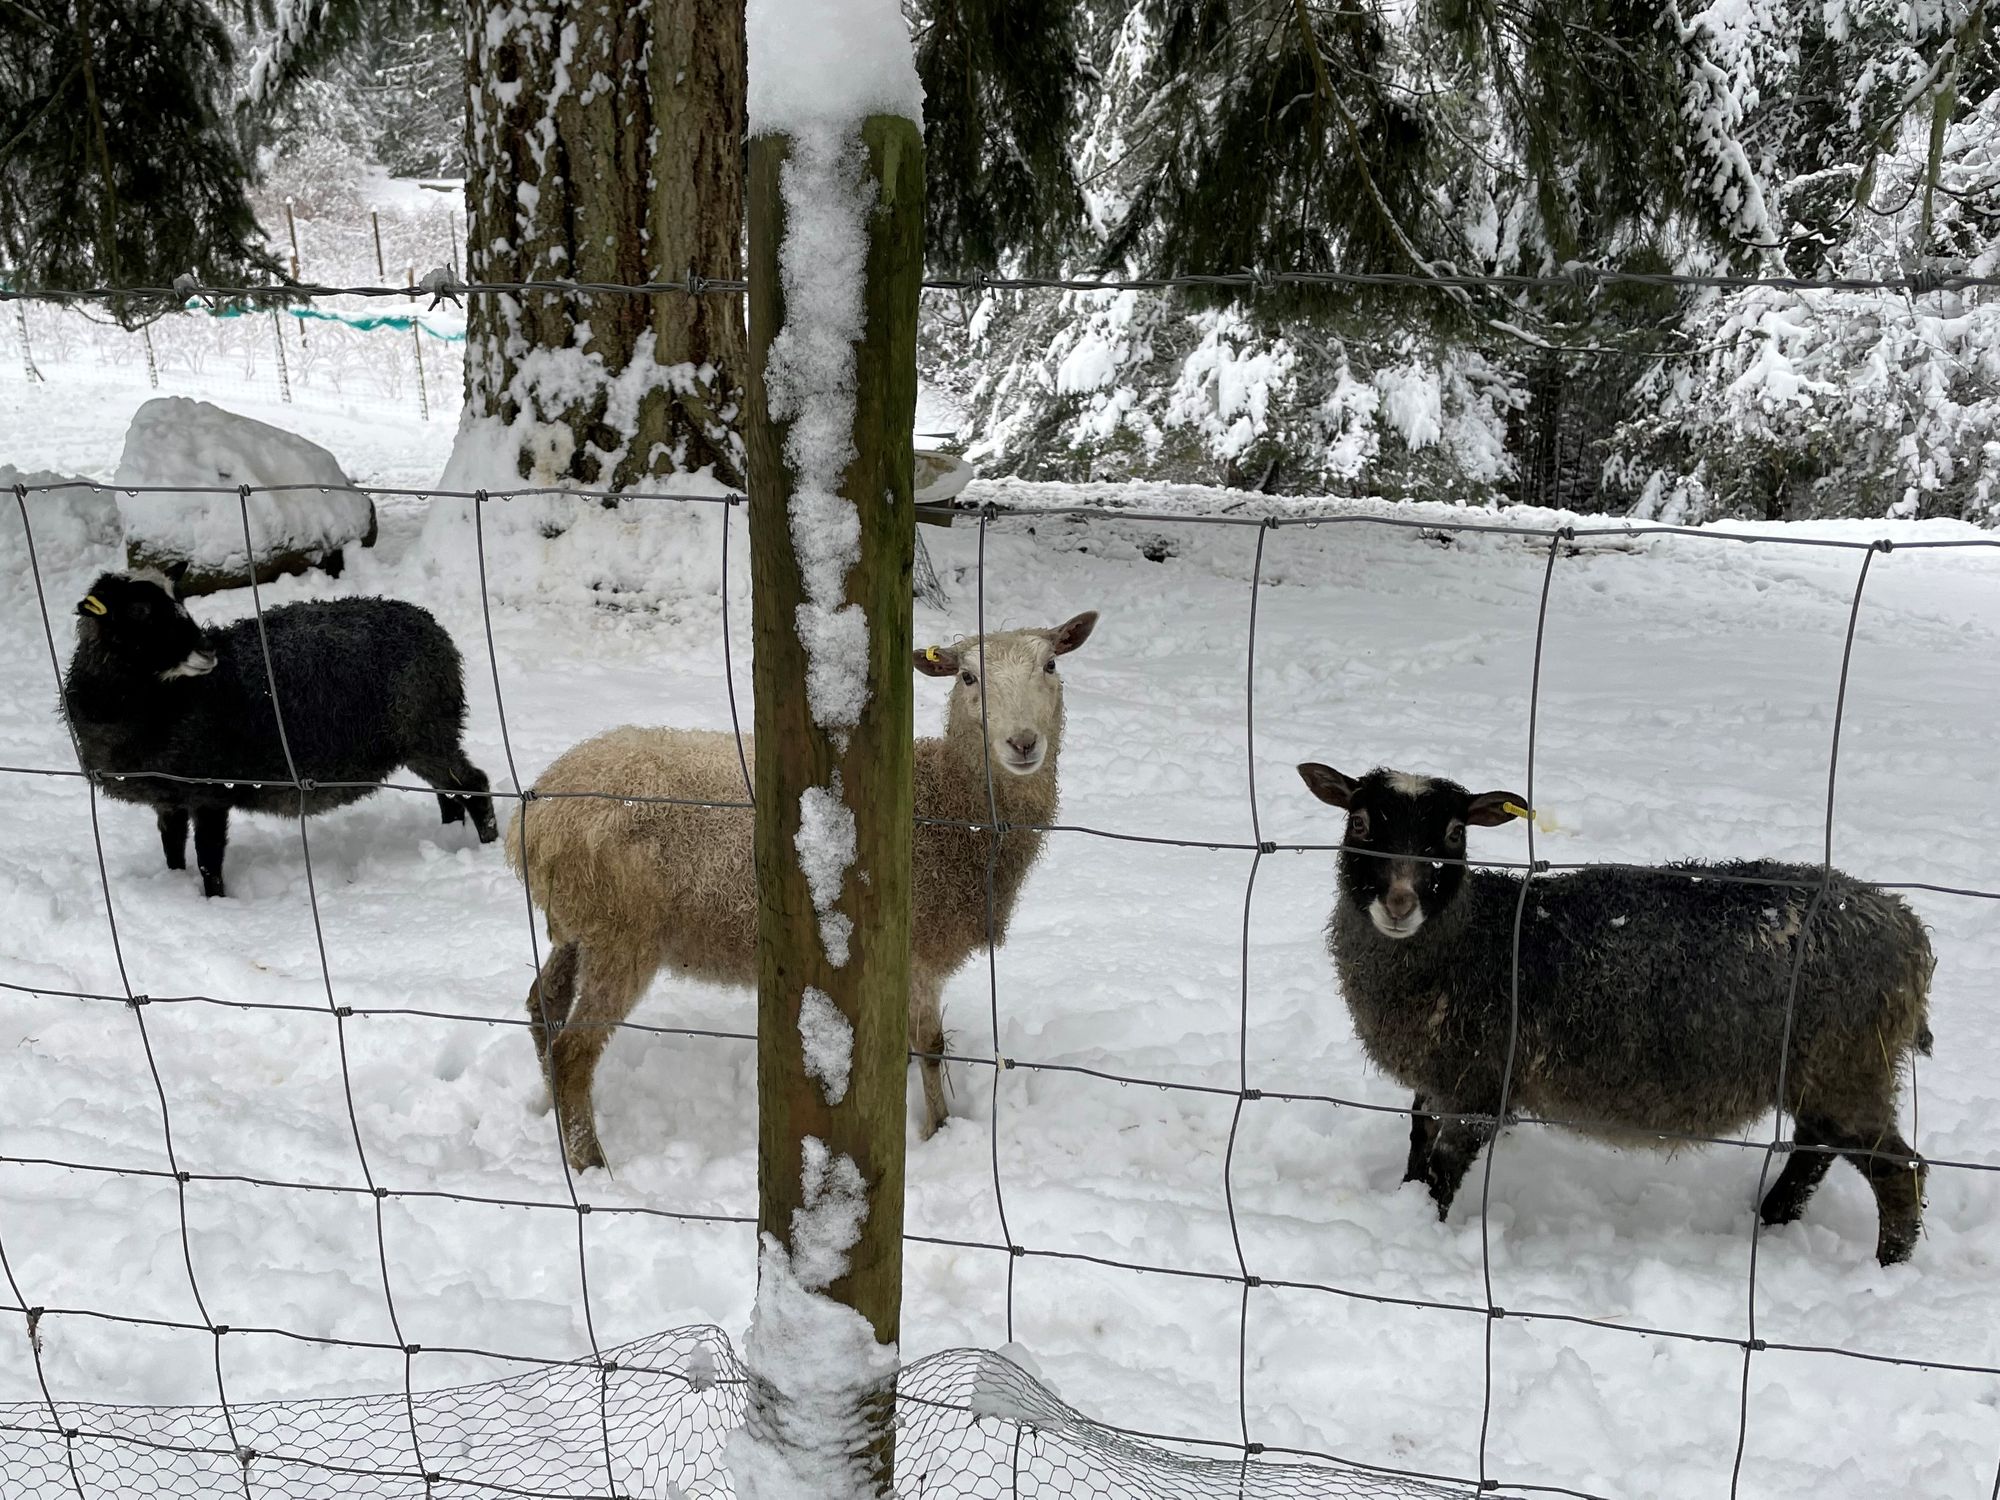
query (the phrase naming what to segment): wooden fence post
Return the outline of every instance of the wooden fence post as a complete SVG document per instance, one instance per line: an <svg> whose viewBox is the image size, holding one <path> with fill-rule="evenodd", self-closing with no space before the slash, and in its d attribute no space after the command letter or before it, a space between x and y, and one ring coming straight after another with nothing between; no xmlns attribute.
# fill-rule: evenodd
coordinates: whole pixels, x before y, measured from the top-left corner
<svg viewBox="0 0 2000 1500"><path fill-rule="evenodd" d="M922 266L922 141L912 120L880 114L857 123L841 163L782 134L755 137L749 146L749 365L747 435L753 592L758 969L760 1329L768 1315L774 1264L810 1292L860 1313L878 1344L892 1350L900 1335L912 814L911 570L914 541L912 442L916 389L915 334ZM819 365L772 348L793 319L821 316L813 307L786 307L788 159L816 194L848 192L867 231L861 338L855 345L850 457L836 490L858 521L858 558L845 574L844 602L866 618L865 704L845 728L817 722L801 621L830 602L810 597L815 522L794 508L795 491L811 488L787 445L799 401L838 393ZM752 1333L753 1440L790 1453L795 1472L821 1475L820 1494L890 1493L893 1479L892 1355L862 1344L845 1452L816 1451L801 1428L824 1433L827 1424L786 1419L783 1403L799 1397L759 1363L785 1335ZM840 1275L816 1287L807 1272L828 1200L844 1183L865 1194L865 1213ZM853 1036L844 1089L828 1082L823 1056L808 1062L806 1032L819 1053L845 1024ZM851 862L825 871L827 850L843 851L851 817ZM811 258L824 248L802 237L796 254ZM774 382L783 419L772 419Z"/></svg>

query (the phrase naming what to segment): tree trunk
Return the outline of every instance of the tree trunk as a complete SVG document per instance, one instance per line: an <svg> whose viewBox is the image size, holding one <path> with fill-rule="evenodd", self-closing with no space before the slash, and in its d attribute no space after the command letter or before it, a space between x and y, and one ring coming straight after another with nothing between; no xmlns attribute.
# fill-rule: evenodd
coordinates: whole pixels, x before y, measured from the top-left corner
<svg viewBox="0 0 2000 1500"><path fill-rule="evenodd" d="M485 0L470 7L467 55L468 280L487 282L566 280L624 283L741 276L745 57L743 0L529 0L517 5ZM742 449L734 427L746 354L742 302L734 295L539 294L474 298L468 311L467 415L536 424L516 429L519 473L540 482L623 488L661 474L709 469L726 483L742 483Z"/></svg>

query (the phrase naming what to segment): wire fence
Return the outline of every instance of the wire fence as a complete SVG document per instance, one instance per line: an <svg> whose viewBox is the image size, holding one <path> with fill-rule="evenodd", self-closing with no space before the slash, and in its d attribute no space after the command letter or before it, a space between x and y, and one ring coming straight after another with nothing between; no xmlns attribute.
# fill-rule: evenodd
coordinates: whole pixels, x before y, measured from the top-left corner
<svg viewBox="0 0 2000 1500"><path fill-rule="evenodd" d="M1524 751L1527 805L1533 808L1549 600L1562 560L1588 539L1678 535L1717 546L1837 550L1855 559L1827 752L1821 858L1816 879L1739 878L1805 892L1809 904L1795 936L1773 1131L1766 1140L1655 1132L1658 1137L1756 1152L1761 1182L1792 1147L1784 1129L1784 1075L1806 944L1830 886L1842 729L1857 626L1873 564L1888 551L1995 549L2000 536L1891 541L1647 524L1542 525L1360 513L1201 515L1086 504L1036 505L985 500L932 508L976 525L975 628L987 634L988 539L998 528L1057 518L1253 531L1243 630L1244 837L1182 838L1067 822L1013 826L1000 819L987 758L987 820L918 819L989 834L985 982L991 1050L948 1049L944 1061L993 1074L990 1173L998 1238L911 1233L910 1242L993 1256L1004 1264L1006 1336L1015 1338L1016 1270L1030 1261L1068 1262L1235 1289L1237 1440L1124 1428L1083 1418L998 1357L951 1351L906 1367L898 1390L905 1473L925 1476L920 1494L1429 1495L1507 1492L1614 1498L1501 1472L1490 1451L1495 1398L1494 1335L1503 1322L1563 1324L1741 1351L1739 1415L1729 1494L1737 1496L1754 1415L1750 1379L1757 1356L1774 1351L2000 1378L2000 1366L1767 1338L1758 1331L1760 1223L1753 1214L1741 1333L1499 1304L1494 1293L1493 1162L1509 1130L1606 1122L1515 1117L1522 916L1537 881L1583 866L1543 858L1529 818L1525 861L1439 861L1519 873L1509 1040L1496 1111L1434 1114L1351 1096L1260 1087L1251 1048L1252 940L1260 870L1276 854L1343 852L1345 844L1268 839L1256 780L1258 611L1269 548L1294 528L1353 527L1522 538L1542 550ZM449 793L416 781L315 782L284 744L288 778L264 784L299 792L297 828L324 1004L312 1006L217 994L148 995L130 981L98 810L108 776L90 770L72 737L77 766L0 765L0 775L81 780L87 790L96 876L119 986L97 992L0 981L0 992L125 1008L157 1102L166 1166L0 1152L0 1165L172 1183L178 1205L180 1265L197 1317L162 1319L37 1298L18 1280L0 1224L0 1268L42 1391L39 1406L0 1408L0 1425L14 1435L0 1463L10 1493L89 1500L114 1493L213 1494L218 1473L240 1494L643 1496L719 1486L722 1436L742 1419L742 1373L720 1332L687 1329L621 1348L603 1344L593 1312L588 1224L601 1216L751 1226L756 1217L592 1201L562 1155L564 1193L543 1199L393 1183L377 1174L356 1104L348 1036L373 1018L409 1016L469 1025L529 1027L529 1018L345 1001L328 956L305 796L318 787ZM1196 1083L1008 1053L992 885L1002 839L1025 833L1197 850L1247 862L1242 894L1234 1085ZM1299 1104L1466 1124L1491 1132L1478 1191L1482 1297L1439 1300L1260 1272L1238 1224L1238 1143L1250 1113ZM1227 1101L1231 1117L1221 1183L1235 1265L1233 1272L1021 1242L1011 1227L999 1141L1010 1072L1082 1078ZM1481 1320L1485 1358L1476 1473L1435 1473L1367 1463L1336 1451L1263 1440L1253 1416L1250 1334L1254 1303L1272 1292L1296 1292ZM206 1172L176 1147L173 1104L149 1027L157 1006L323 1015L336 1047L358 1182ZM572 1216L586 1359L407 1340L386 1240L385 1206L397 1200L442 1200ZM367 1199L372 1205L379 1293L393 1337L384 1341L214 1320L190 1229L189 1189L224 1184ZM43 1338L57 1319L177 1330L212 1342L214 1406L183 1410L90 1406L63 1400L43 1363ZM386 1353L402 1359L401 1391L375 1401L271 1404L233 1400L225 1375L225 1341L270 1339ZM358 490L376 497L471 500L483 642L508 767L500 801L537 797L517 767L493 620L484 517L489 502L541 495L613 498L592 490ZM616 499L721 508L723 671L739 749L743 743L728 630L730 518L745 496L664 490L617 494ZM463 1354L523 1367L520 1377L444 1393L419 1388L417 1361L426 1354ZM14 485L49 667L59 688L63 665L38 555L32 497L101 485ZM609 287L558 284L452 285L457 293L734 291L739 284ZM251 501L324 486L172 488L234 502L252 556ZM618 1030L755 1047L753 1033L626 1021ZM253 582L252 603L282 738L284 685L264 631L265 597ZM2000 891L1905 880L1884 886L2000 901ZM1930 1171L2000 1172L2000 1161L1928 1157ZM286 288L282 295L409 295L408 288ZM745 813L750 800L653 799ZM135 765L115 776L208 783ZM524 909L538 968L541 939L531 898ZM1373 286L1380 278L1290 278ZM612 790L564 795L646 801ZM987 287L1056 285L980 280ZM1174 284L1244 284L1226 277Z"/></svg>

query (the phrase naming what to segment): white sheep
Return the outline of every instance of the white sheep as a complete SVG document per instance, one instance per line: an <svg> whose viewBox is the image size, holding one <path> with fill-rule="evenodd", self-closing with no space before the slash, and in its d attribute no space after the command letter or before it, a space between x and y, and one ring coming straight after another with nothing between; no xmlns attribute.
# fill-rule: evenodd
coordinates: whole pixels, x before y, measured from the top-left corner
<svg viewBox="0 0 2000 1500"><path fill-rule="evenodd" d="M546 916L552 948L526 1000L533 1036L574 1169L605 1165L593 1118L592 1079L603 1048L662 966L711 982L752 988L756 982L756 895L751 814L743 808L688 806L681 803L741 801L745 791L737 741L728 733L626 726L575 745L548 767L509 825L506 845L510 862ZM1089 611L1053 628L1010 631L915 653L915 669L931 676L955 676L944 736L915 741L909 1040L921 1059L925 1138L945 1119L941 993L946 980L988 943L988 867L992 865L992 941L1003 941L1016 899L1056 812L1065 705L1055 660L1085 643L1098 617ZM996 838L990 827L994 808L1007 831Z"/></svg>

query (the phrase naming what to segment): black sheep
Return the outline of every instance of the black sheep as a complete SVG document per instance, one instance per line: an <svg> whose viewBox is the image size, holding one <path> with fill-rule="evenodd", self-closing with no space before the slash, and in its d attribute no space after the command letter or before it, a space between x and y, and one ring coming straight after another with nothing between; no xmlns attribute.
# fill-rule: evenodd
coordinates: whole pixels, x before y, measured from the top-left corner
<svg viewBox="0 0 2000 1500"><path fill-rule="evenodd" d="M177 597L175 577L146 570L102 574L78 606L78 639L64 683L64 705L85 766L108 796L154 807L168 868L184 869L190 820L205 896L221 896L228 816L231 808L295 816L359 801L402 765L435 787L444 823L472 820L483 843L498 837L487 778L461 749L465 704L461 659L453 641L427 611L399 600L360 598L289 604L248 620L209 629L196 624ZM271 675L277 682L281 715L271 710Z"/></svg>
<svg viewBox="0 0 2000 1500"><path fill-rule="evenodd" d="M1896 1128L1900 1068L1912 1051L1928 1051L1927 994L1934 960L1921 922L1897 896L1835 872L1806 925L1822 869L1767 861L1638 869L1609 866L1535 878L1523 902L1520 876L1466 868L1465 826L1502 824L1519 815L1521 800L1503 791L1474 795L1452 781L1379 770L1357 780L1310 762L1297 768L1315 796L1348 812L1328 941L1357 1033L1371 1059L1416 1093L1407 1179L1425 1182L1443 1216L1493 1125L1443 1116L1499 1116L1513 1019L1515 931L1519 912L1518 1027L1505 1105L1622 1144L1676 1145L1678 1138L1732 1136L1775 1107L1783 1067L1784 1107L1796 1117L1794 1150L1761 1207L1766 1224L1795 1220L1837 1153L1867 1177L1878 1203L1878 1260L1906 1260L1919 1236L1923 1164Z"/></svg>

